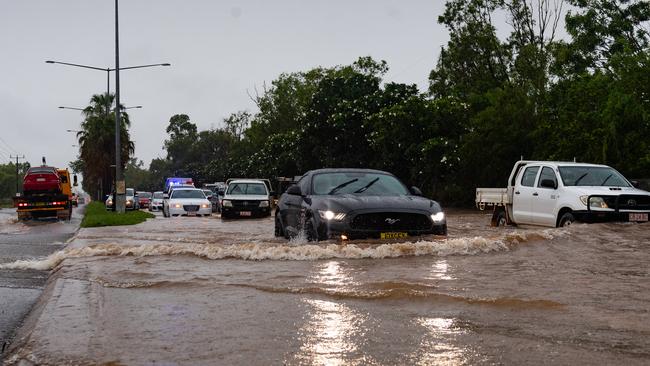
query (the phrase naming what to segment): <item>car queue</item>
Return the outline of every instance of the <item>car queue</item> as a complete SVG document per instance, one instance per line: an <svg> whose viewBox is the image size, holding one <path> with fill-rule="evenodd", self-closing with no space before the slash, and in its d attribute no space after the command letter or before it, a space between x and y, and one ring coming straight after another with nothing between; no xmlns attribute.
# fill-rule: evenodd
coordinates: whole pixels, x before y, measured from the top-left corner
<svg viewBox="0 0 650 366"><path fill-rule="evenodd" d="M384 171L367 169L316 169L292 179L278 178L278 191L284 191L276 201L270 181L265 179L230 179L224 183L206 184L203 189L196 188L190 178L167 178L165 191L154 192L148 204L149 211L162 211L164 217L191 216L209 216L218 211L222 220L273 216L275 236L290 239L302 234L310 241L372 238L381 239L401 239L423 235L447 236L447 219L443 209L439 203L424 196L418 187L409 187L392 174ZM515 224L514 219L524 224L536 225L534 220L524 221L518 209L519 196L527 186L531 186L532 197L542 202L535 190L546 189L551 200L566 186L580 186L577 195L583 194L568 206L555 199L554 212L546 226L565 226L566 222L614 220L636 222L647 222L650 211L650 193L635 188L636 182L630 181L610 167L576 163L524 162L517 163L509 180L511 187L504 189L477 189L477 204L481 209L488 205L495 206L493 223ZM142 194L137 191L131 207L142 207L136 198ZM127 201L132 190L127 188ZM516 196L507 196L510 191Z"/></svg>

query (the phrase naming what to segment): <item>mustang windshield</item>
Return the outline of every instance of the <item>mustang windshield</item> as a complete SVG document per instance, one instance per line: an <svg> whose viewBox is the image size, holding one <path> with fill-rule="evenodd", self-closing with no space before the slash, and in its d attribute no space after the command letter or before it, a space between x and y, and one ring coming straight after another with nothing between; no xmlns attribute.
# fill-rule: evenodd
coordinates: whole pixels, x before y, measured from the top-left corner
<svg viewBox="0 0 650 366"><path fill-rule="evenodd" d="M174 199L204 199L206 198L202 191L197 189L195 190L173 190L171 198Z"/></svg>
<svg viewBox="0 0 650 366"><path fill-rule="evenodd" d="M375 173L353 172L340 172L335 173L324 173L318 174L313 177L313 188L312 190L314 195L332 195L351 194L360 195L391 196L408 195L409 191L399 180L392 176L384 174Z"/></svg>
<svg viewBox="0 0 650 366"><path fill-rule="evenodd" d="M559 170L562 180L565 186L596 186L619 187L630 187L629 183L622 175L612 168L606 167L578 166L560 166Z"/></svg>

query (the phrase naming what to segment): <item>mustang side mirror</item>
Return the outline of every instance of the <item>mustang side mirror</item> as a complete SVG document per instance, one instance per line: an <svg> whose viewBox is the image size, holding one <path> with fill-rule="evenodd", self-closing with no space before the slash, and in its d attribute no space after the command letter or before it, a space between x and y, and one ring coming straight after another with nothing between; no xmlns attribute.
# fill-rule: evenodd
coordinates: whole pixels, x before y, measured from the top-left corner
<svg viewBox="0 0 650 366"><path fill-rule="evenodd" d="M634 188L639 188L640 186L640 182L635 180L634 180L630 181L630 182Z"/></svg>
<svg viewBox="0 0 650 366"><path fill-rule="evenodd" d="M541 182L541 187L544 188L557 189L557 184L554 180L550 179L543 179Z"/></svg>
<svg viewBox="0 0 650 366"><path fill-rule="evenodd" d="M290 195L302 196L302 193L300 187L297 185L292 185L287 189L286 193Z"/></svg>
<svg viewBox="0 0 650 366"><path fill-rule="evenodd" d="M423 196L422 192L418 187L412 186L411 189L410 188L412 194L416 196Z"/></svg>

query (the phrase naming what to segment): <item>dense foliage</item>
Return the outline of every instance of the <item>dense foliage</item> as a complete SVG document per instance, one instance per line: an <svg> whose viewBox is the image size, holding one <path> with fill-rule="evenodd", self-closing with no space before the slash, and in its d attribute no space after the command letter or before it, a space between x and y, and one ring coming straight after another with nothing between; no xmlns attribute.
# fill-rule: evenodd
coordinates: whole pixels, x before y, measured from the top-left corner
<svg viewBox="0 0 650 366"><path fill-rule="evenodd" d="M430 72L430 89L422 93L416 86L383 81L389 65L364 56L350 65L283 74L254 98L259 109L258 113L238 112L225 119L223 128L200 131L187 114L172 115L167 128L168 138L163 144L168 156L152 161L148 173L135 161L133 170L140 169L142 186L161 189L165 176L191 176L199 183L220 181L237 176L261 177L294 176L311 169L326 167L361 167L387 170L446 204L469 204L476 186L502 186L514 162L522 157L532 159L574 160L612 165L628 176L637 178L650 176L650 58L648 29L650 5L647 1L617 0L447 0L445 12L437 19L448 29L450 40L442 50L435 69ZM568 40L557 39L558 25L564 16Z"/></svg>
<svg viewBox="0 0 650 366"><path fill-rule="evenodd" d="M30 166L29 163L18 163L18 175L16 175L16 163L9 163L7 164L0 164L0 205L11 205L11 197L15 196L17 189L21 189L22 181L25 173Z"/></svg>

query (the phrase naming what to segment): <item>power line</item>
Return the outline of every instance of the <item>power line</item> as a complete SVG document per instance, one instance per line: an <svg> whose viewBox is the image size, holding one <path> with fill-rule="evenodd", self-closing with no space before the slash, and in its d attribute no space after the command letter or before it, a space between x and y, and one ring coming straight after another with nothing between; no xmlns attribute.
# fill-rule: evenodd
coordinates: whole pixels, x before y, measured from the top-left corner
<svg viewBox="0 0 650 366"><path fill-rule="evenodd" d="M1 137L0 136L0 141L4 143L9 149L9 151L12 151L13 153L18 154L18 151L14 149Z"/></svg>
<svg viewBox="0 0 650 366"><path fill-rule="evenodd" d="M1 145L0 146L0 153L5 153L3 154L8 156L11 155L11 152L5 148Z"/></svg>

